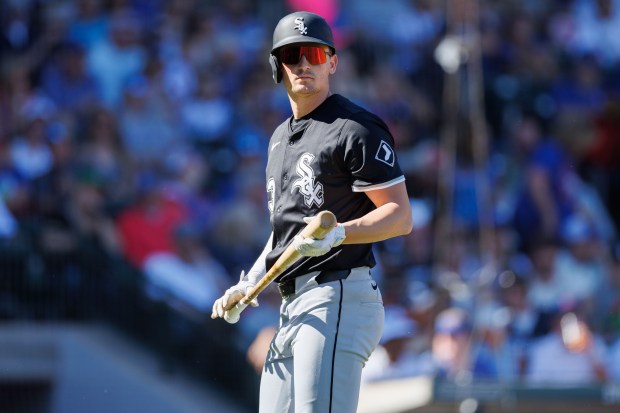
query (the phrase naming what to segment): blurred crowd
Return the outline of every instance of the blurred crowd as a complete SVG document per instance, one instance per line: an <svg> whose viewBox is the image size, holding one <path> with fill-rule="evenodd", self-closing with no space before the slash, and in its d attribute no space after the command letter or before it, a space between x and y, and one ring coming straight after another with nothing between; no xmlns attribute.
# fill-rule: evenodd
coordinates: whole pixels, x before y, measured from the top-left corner
<svg viewBox="0 0 620 413"><path fill-rule="evenodd" d="M197 351L211 340L223 349L221 328L255 367L260 367L263 344L277 319L278 295L268 291L234 328L207 319L213 301L257 258L269 233L264 176L268 141L274 128L291 114L285 91L273 83L267 62L273 26L287 11L304 9L321 13L334 28L339 62L332 88L382 117L390 126L406 177L414 215L414 233L376 245L377 268L386 306L386 328L382 343L365 368L365 381L426 374L460 380L528 381L572 384L620 381L620 6L620 0L450 0L197 1L192 0L4 0L0 7L0 316L5 319L71 319L105 317L111 312L130 329L154 329L163 349L171 352L183 337L183 351ZM478 43L480 54L471 49L450 82L435 50L447 34ZM470 107L481 101L485 128L476 128ZM449 84L460 90L454 106L446 106ZM153 302L174 309L174 316L163 317ZM471 88L481 91L479 101L467 100ZM454 143L446 145L446 130L454 130ZM481 76L470 70L479 55ZM483 149L473 144L484 130Z"/></svg>

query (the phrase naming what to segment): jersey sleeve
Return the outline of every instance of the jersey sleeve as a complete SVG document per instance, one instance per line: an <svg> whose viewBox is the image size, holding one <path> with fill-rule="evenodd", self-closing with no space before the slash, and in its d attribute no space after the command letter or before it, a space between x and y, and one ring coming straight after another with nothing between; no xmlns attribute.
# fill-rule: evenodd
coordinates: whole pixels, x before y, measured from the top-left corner
<svg viewBox="0 0 620 413"><path fill-rule="evenodd" d="M352 191L357 192L362 192L385 188L404 181L405 177L399 165L394 147L394 141L386 126L378 121L370 121L362 122L350 120L343 128L341 139L341 147L344 152L343 157L346 166L352 174Z"/></svg>

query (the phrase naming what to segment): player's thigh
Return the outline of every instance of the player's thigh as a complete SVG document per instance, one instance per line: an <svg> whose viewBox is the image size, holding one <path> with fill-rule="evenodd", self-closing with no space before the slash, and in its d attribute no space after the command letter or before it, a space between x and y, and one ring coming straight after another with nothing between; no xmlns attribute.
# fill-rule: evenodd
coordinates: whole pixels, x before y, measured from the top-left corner
<svg viewBox="0 0 620 413"><path fill-rule="evenodd" d="M295 397L295 413L308 412L325 412L352 413L356 411L362 367L376 346L381 335L383 326L383 307L380 301L360 301L359 293L353 294L354 300L348 299L345 285L343 299L335 301L306 315L294 341Z"/></svg>
<svg viewBox="0 0 620 413"><path fill-rule="evenodd" d="M304 316L304 323L299 329L295 338L294 347L294 357L295 381L294 385L295 399L295 413L330 412L329 408L332 378L332 362L335 339L335 329L331 328L325 317L327 311L323 310Z"/></svg>
<svg viewBox="0 0 620 413"><path fill-rule="evenodd" d="M262 372L260 386L259 409L259 413L295 413L293 386L293 357L284 358L268 361L265 365Z"/></svg>
<svg viewBox="0 0 620 413"><path fill-rule="evenodd" d="M361 376L364 365L378 344L383 330L384 316L383 304L379 302L344 303L340 324L335 355L333 363L332 412L355 412L359 396Z"/></svg>

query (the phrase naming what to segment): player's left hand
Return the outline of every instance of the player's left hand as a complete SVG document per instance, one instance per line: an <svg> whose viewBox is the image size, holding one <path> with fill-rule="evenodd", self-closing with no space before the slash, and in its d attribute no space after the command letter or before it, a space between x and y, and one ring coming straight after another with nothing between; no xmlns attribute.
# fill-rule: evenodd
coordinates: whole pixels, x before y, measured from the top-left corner
<svg viewBox="0 0 620 413"><path fill-rule="evenodd" d="M339 224L329 232L323 240L317 240L310 238L304 238L298 234L293 240L293 245L298 252L302 255L311 257L324 255L331 249L340 245L346 237L345 227L341 224ZM308 224L312 219L310 216L303 219Z"/></svg>
<svg viewBox="0 0 620 413"><path fill-rule="evenodd" d="M234 307L247 293L250 290L255 286L255 283L249 281L243 270L240 276L240 281L225 291L222 297L218 298L213 305L211 318L214 319L219 317L224 319L225 312ZM250 305L256 307L258 303L257 299L250 301Z"/></svg>

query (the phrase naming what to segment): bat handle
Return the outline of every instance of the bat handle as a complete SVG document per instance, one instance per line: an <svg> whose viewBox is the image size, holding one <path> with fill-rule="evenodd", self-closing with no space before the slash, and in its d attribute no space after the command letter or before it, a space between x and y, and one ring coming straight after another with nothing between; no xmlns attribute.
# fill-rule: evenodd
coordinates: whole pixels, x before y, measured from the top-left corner
<svg viewBox="0 0 620 413"><path fill-rule="evenodd" d="M231 324L235 324L239 321L241 312L246 308L248 304L244 303L245 299L241 299L235 306L229 310L225 311L224 316L225 321Z"/></svg>

